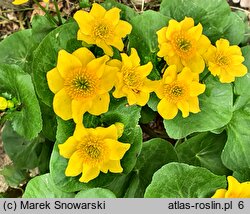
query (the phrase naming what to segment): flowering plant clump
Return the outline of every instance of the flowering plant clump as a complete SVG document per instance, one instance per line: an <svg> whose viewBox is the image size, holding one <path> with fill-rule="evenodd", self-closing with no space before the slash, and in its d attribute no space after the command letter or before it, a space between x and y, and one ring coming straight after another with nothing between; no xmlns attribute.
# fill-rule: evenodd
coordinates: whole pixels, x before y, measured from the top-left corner
<svg viewBox="0 0 250 214"><path fill-rule="evenodd" d="M1 135L5 152L12 159L12 164L4 167L0 171L11 188L23 188L22 197L48 198L59 197L82 197L155 198L159 197L172 198L216 198L249 197L250 166L249 145L250 134L248 130L250 118L250 86L249 69L250 65L249 26L246 14L240 10L232 10L226 0L204 0L198 4L196 0L162 0L160 6L149 4L140 12L122 3L112 0L107 0L92 4L88 1L74 1L74 8L78 9L71 14L62 13L56 1L43 1L47 4L35 0L34 2L46 15L37 15L32 18L31 28L16 32L0 41L0 123L2 130ZM29 2L15 0L13 4L17 5ZM9 197L8 193L3 193L4 197ZM55 11L50 10L51 4Z"/></svg>

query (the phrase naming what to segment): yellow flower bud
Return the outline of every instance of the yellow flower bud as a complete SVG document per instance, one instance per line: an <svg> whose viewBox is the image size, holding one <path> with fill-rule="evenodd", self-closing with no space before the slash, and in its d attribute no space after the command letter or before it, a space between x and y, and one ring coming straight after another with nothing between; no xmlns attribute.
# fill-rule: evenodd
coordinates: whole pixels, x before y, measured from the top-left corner
<svg viewBox="0 0 250 214"><path fill-rule="evenodd" d="M8 106L7 101L4 97L0 97L0 110L5 110L7 107Z"/></svg>

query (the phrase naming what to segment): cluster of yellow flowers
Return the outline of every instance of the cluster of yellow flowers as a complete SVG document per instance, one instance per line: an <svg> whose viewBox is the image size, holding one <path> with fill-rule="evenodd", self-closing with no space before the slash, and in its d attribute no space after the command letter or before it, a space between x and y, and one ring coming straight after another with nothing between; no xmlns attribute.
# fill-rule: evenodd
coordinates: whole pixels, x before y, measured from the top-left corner
<svg viewBox="0 0 250 214"><path fill-rule="evenodd" d="M222 83L229 83L234 81L236 77L241 77L247 73L247 68L242 64L244 58L239 47L235 45L230 46L229 41L225 39L216 40L216 47L212 45L207 37L201 33L203 29L200 23L195 26L192 18L187 17L179 23L175 20L170 20L168 26L161 29L157 32L159 47L160 49L157 55L163 57L169 66L164 72L163 78L160 87L156 91L157 96L161 99L157 107L158 111L164 119L171 119L175 117L179 109L182 113L182 117L187 117L189 112L196 113L200 112L198 97L196 97L205 91L205 85L199 83L199 74L203 72L206 64L212 75L217 76Z"/></svg>
<svg viewBox="0 0 250 214"><path fill-rule="evenodd" d="M0 111L3 111L9 108L9 109L14 107L14 105L13 101L10 100L6 100L6 98L0 96Z"/></svg>
<svg viewBox="0 0 250 214"><path fill-rule="evenodd" d="M14 0L12 3L15 5L20 5L28 2L30 0ZM50 1L48 0L43 0L43 2L47 3Z"/></svg>
<svg viewBox="0 0 250 214"><path fill-rule="evenodd" d="M75 134L63 144L59 145L60 153L64 158L69 158L68 166L65 172L67 176L75 176L83 172L80 181L87 182L97 177L101 171L105 173L109 170L113 172L122 172L120 161L131 145L118 142L120 134L117 124L106 128L87 129L83 127L82 120L84 113L88 112L93 115L100 115L108 111L110 100L109 92L114 88L112 95L116 98L126 97L129 105L136 104L142 106L147 104L151 92L155 92L160 101L157 107L159 114L165 119L173 119L180 109L184 118L188 116L189 112L196 113L200 112L198 96L205 91L205 85L199 82L199 74L204 70L206 62L212 75L218 75L222 82L232 82L235 77L243 75L248 71L242 63L244 59L238 46L229 46L228 40L222 39L216 42L216 47L212 46L208 38L202 34L202 24L195 26L193 18L186 18L182 21L170 20L168 26L157 31L159 47L158 57L163 57L169 66L164 72L162 79L154 81L147 78L153 67L151 62L141 66L137 50L131 47L131 55L121 53L121 60L110 59L113 55L112 46L123 52L124 45L122 39L131 32L132 26L127 22L120 19L120 9L114 8L107 11L101 5L94 3L90 11L77 11L74 16L79 28L76 38L90 45L95 44L104 51L104 56L96 58L92 52L85 47L79 48L71 54L61 49L58 54L57 66L47 73L47 79L50 90L54 93L53 106L55 113L64 120L73 119L76 124ZM120 123L119 127L124 127Z"/></svg>

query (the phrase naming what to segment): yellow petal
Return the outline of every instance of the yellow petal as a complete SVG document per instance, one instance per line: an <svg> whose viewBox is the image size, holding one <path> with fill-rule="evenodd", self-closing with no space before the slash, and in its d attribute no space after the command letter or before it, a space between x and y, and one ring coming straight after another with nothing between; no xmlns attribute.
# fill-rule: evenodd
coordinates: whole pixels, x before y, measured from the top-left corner
<svg viewBox="0 0 250 214"><path fill-rule="evenodd" d="M178 113L178 109L176 105L170 102L168 102L164 97L159 103L157 107L157 109L160 115L165 119L170 120L168 119L173 119L177 114Z"/></svg>
<svg viewBox="0 0 250 214"><path fill-rule="evenodd" d="M172 34L176 32L179 32L181 29L181 24L175 20L173 19L169 21L169 23L166 33L166 38L167 40L171 40Z"/></svg>
<svg viewBox="0 0 250 214"><path fill-rule="evenodd" d="M201 55L205 53L211 45L211 43L209 39L205 35L201 35L199 40L198 41L197 45L199 48L197 50Z"/></svg>
<svg viewBox="0 0 250 214"><path fill-rule="evenodd" d="M168 56L174 56L175 54L175 53L171 44L169 43L161 43L159 47L160 49L158 53L157 52L157 56L161 57Z"/></svg>
<svg viewBox="0 0 250 214"><path fill-rule="evenodd" d="M187 101L179 101L177 104L178 109L180 109L182 113L182 117L185 118L189 116L189 105Z"/></svg>
<svg viewBox="0 0 250 214"><path fill-rule="evenodd" d="M123 172L123 168L122 168L119 160L110 160L106 162L105 162L101 168L101 169L103 172L107 172L107 168L110 172L116 173L120 173Z"/></svg>
<svg viewBox="0 0 250 214"><path fill-rule="evenodd" d="M193 38L197 41L199 40L202 34L202 25L199 23L198 25L193 27L188 30L188 35L189 33L192 37Z"/></svg>
<svg viewBox="0 0 250 214"><path fill-rule="evenodd" d="M136 104L140 106L142 106L146 105L150 97L149 92L146 92L140 91L134 95L136 95Z"/></svg>
<svg viewBox="0 0 250 214"><path fill-rule="evenodd" d="M82 160L81 155L79 151L75 151L77 152L74 152L72 156L70 157L67 168L66 167L65 174L67 176L75 176L79 175L82 171L83 163L83 158Z"/></svg>
<svg viewBox="0 0 250 214"><path fill-rule="evenodd" d="M156 33L158 37L158 42L159 44L164 43L168 42L167 41L166 36L167 27L164 27L162 28L156 32Z"/></svg>
<svg viewBox="0 0 250 214"><path fill-rule="evenodd" d="M5 110L8 106L8 102L4 97L0 97L0 110Z"/></svg>
<svg viewBox="0 0 250 214"><path fill-rule="evenodd" d="M209 63L209 65L208 69L211 73L213 76L220 75L220 74L222 70L223 69L219 68L221 67L213 63Z"/></svg>
<svg viewBox="0 0 250 214"><path fill-rule="evenodd" d="M216 41L216 46L218 50L218 51L222 51L226 49L227 50L229 48L230 44L228 40L224 39L220 39Z"/></svg>
<svg viewBox="0 0 250 214"><path fill-rule="evenodd" d="M122 63L124 65L129 68L132 68L133 66L133 64L130 57L126 54L125 53L121 53Z"/></svg>
<svg viewBox="0 0 250 214"><path fill-rule="evenodd" d="M136 104L137 100L135 93L130 89L126 88L128 87L123 87L123 91L124 91L127 97L128 103L130 105L132 105Z"/></svg>
<svg viewBox="0 0 250 214"><path fill-rule="evenodd" d="M250 198L250 182L244 182L242 183L241 184L241 191L239 199L240 198Z"/></svg>
<svg viewBox="0 0 250 214"><path fill-rule="evenodd" d="M105 55L99 58L97 58L91 61L87 64L86 68L88 71L88 72L96 74L99 79L103 74L105 70L106 66L106 63L109 59L110 58L106 55Z"/></svg>
<svg viewBox="0 0 250 214"><path fill-rule="evenodd" d="M120 19L120 11L121 11L120 9L115 7L116 8L113 8L107 11L104 17L105 19L109 20L110 24L111 22L113 26L117 25Z"/></svg>
<svg viewBox="0 0 250 214"><path fill-rule="evenodd" d="M205 91L205 84L201 84L198 82L193 81L190 85L190 96L194 97L197 96L201 94Z"/></svg>
<svg viewBox="0 0 250 214"><path fill-rule="evenodd" d="M88 44L95 44L95 41L92 36L87 35L83 34L80 30L78 30L77 35L77 40L80 40L86 42Z"/></svg>
<svg viewBox="0 0 250 214"><path fill-rule="evenodd" d="M98 95L92 100L92 105L88 110L89 113L93 115L100 115L107 112L109 107L110 97L108 93L104 93L106 94Z"/></svg>
<svg viewBox="0 0 250 214"><path fill-rule="evenodd" d="M76 21L79 26L80 30L83 34L90 35L92 30L92 26L91 26L94 20L95 20L94 17L89 14L89 13L82 10L80 10L76 12L73 17Z"/></svg>
<svg viewBox="0 0 250 214"><path fill-rule="evenodd" d="M193 27L194 27L194 20L190 17L185 17L184 20L183 19L180 23L181 27L182 30L186 31Z"/></svg>
<svg viewBox="0 0 250 214"><path fill-rule="evenodd" d="M120 138L122 135L124 131L124 124L119 122L116 122L114 125L116 126L118 138Z"/></svg>
<svg viewBox="0 0 250 214"><path fill-rule="evenodd" d="M189 107L189 111L193 113L197 113L200 112L199 103L198 97L190 97L188 100Z"/></svg>
<svg viewBox="0 0 250 214"><path fill-rule="evenodd" d="M168 84L172 82L177 79L177 66L175 65L170 65L165 71L163 75L163 82L164 84Z"/></svg>
<svg viewBox="0 0 250 214"><path fill-rule="evenodd" d="M221 70L221 72L219 76L218 74L220 82L225 83L230 83L234 81L235 80L235 76L234 76L230 74L225 70Z"/></svg>
<svg viewBox="0 0 250 214"><path fill-rule="evenodd" d="M79 69L83 66L82 65L79 59L75 56L69 53L64 50L60 50L58 54L58 57L57 68L60 74L64 79L67 75L68 74L77 69Z"/></svg>
<svg viewBox="0 0 250 214"><path fill-rule="evenodd" d="M72 106L71 108L72 101L71 99L66 92L64 88L57 93L55 95L53 101L53 108L55 113L64 120L68 120L72 118Z"/></svg>
<svg viewBox="0 0 250 214"><path fill-rule="evenodd" d="M68 138L63 144L59 144L58 146L60 155L64 157L65 158L70 158L72 155L76 150L77 144L78 146L78 142L75 138L75 137L72 136Z"/></svg>
<svg viewBox="0 0 250 214"><path fill-rule="evenodd" d="M88 130L90 129L86 129L83 125L82 123L77 123L75 129L74 133L73 135L76 140L80 142L81 141L88 135Z"/></svg>
<svg viewBox="0 0 250 214"><path fill-rule="evenodd" d="M12 2L12 4L17 5L23 4L29 1L27 0L16 0Z"/></svg>
<svg viewBox="0 0 250 214"><path fill-rule="evenodd" d="M136 49L135 48L131 48L131 52L130 57L129 57L131 61L133 66L135 67L140 66L140 57L139 57Z"/></svg>
<svg viewBox="0 0 250 214"><path fill-rule="evenodd" d="M227 190L225 189L219 189L217 190L216 190L215 194L210 198L225 198L225 194Z"/></svg>
<svg viewBox="0 0 250 214"><path fill-rule="evenodd" d="M205 67L205 63L202 56L201 55L197 53L198 54L195 54L192 58L188 60L182 61L185 66L190 68L192 72L199 73L203 72L203 71Z"/></svg>
<svg viewBox="0 0 250 214"><path fill-rule="evenodd" d="M137 67L136 70L138 72L142 78L144 78L148 76L151 72L153 68L153 66L151 62L148 62L147 64Z"/></svg>
<svg viewBox="0 0 250 214"><path fill-rule="evenodd" d="M159 99L163 99L165 95L164 91L164 87L162 83L162 80L159 80L158 83L158 87L154 90L156 91L154 91Z"/></svg>
<svg viewBox="0 0 250 214"><path fill-rule="evenodd" d="M93 4L91 10L89 13L90 15L96 18L101 18L105 16L106 12L105 8L103 8L100 4L94 3Z"/></svg>
<svg viewBox="0 0 250 214"><path fill-rule="evenodd" d="M91 166L84 163L83 164L82 175L79 180L81 182L87 183L91 180L92 180L97 177L98 177L98 176L100 172L99 166L98 168L97 166L95 167Z"/></svg>
<svg viewBox="0 0 250 214"><path fill-rule="evenodd" d="M51 70L47 73L46 77L47 76L48 85L50 90L54 93L56 93L61 90L64 86L64 80L58 71L57 68L55 68Z"/></svg>
<svg viewBox="0 0 250 214"><path fill-rule="evenodd" d="M146 92L151 92L155 91L158 87L160 83L159 84L159 80L153 81L149 79L145 79L143 83L143 85L141 91Z"/></svg>
<svg viewBox="0 0 250 214"><path fill-rule="evenodd" d="M117 67L117 68L121 69L122 63L122 62L116 59L111 59L113 60L108 61L106 64L113 67Z"/></svg>
<svg viewBox="0 0 250 214"><path fill-rule="evenodd" d="M239 197L241 190L241 185L233 176L229 176L227 177L228 183L228 190L225 195L226 198L235 198Z"/></svg>
<svg viewBox="0 0 250 214"><path fill-rule="evenodd" d="M111 46L105 43L105 41L101 40L97 40L96 43L96 45L102 49L106 55L110 56L111 58L113 55L113 50Z"/></svg>
<svg viewBox="0 0 250 214"><path fill-rule="evenodd" d="M105 139L104 141L106 145L108 145L110 153L110 159L113 160L118 160L122 159L124 155L129 149L131 145L127 143L121 143L116 140L110 139Z"/></svg>
<svg viewBox="0 0 250 214"><path fill-rule="evenodd" d="M240 47L236 45L233 45L229 47L227 51L228 54L233 55L242 55L242 53Z"/></svg>
<svg viewBox="0 0 250 214"><path fill-rule="evenodd" d="M125 21L121 20L120 20L116 26L114 32L116 36L124 38L127 35L131 33L132 29L132 25L129 23Z"/></svg>
<svg viewBox="0 0 250 214"><path fill-rule="evenodd" d="M95 130L96 135L101 139L108 139L106 138L116 140L118 139L118 135L117 128L114 124L106 128L101 127L97 127Z"/></svg>
<svg viewBox="0 0 250 214"><path fill-rule="evenodd" d="M115 67L113 67L106 65L106 68L101 78L100 83L100 88L98 92L100 94L102 94L108 92L113 88L115 81L116 75L119 69Z"/></svg>
<svg viewBox="0 0 250 214"><path fill-rule="evenodd" d="M91 108L92 104L92 100L90 99L84 99L80 100L73 100L72 103L72 118L73 118L75 123L77 124L78 123L82 123L83 116L85 112L86 112Z"/></svg>
<svg viewBox="0 0 250 214"><path fill-rule="evenodd" d="M115 89L113 93L111 94L116 98L120 98L125 96L127 95L123 92L122 87L115 87Z"/></svg>
<svg viewBox="0 0 250 214"><path fill-rule="evenodd" d="M95 59L95 57L93 53L86 48L84 47L82 48L80 48L73 52L72 54L78 58L81 62L82 63L82 67L86 67L88 63Z"/></svg>
<svg viewBox="0 0 250 214"><path fill-rule="evenodd" d="M122 51L124 47L124 44L121 38L116 36L114 36L112 42L111 40L109 44L114 47L118 49L120 51Z"/></svg>
<svg viewBox="0 0 250 214"><path fill-rule="evenodd" d="M240 55L232 55L230 59L231 59L230 62L231 65L237 65L241 64L244 60L244 57Z"/></svg>
<svg viewBox="0 0 250 214"><path fill-rule="evenodd" d="M184 67L182 62L179 56L175 55L174 56L170 56L165 59L168 65L175 65L177 69L178 72L180 72L183 68Z"/></svg>
<svg viewBox="0 0 250 214"><path fill-rule="evenodd" d="M231 66L229 68L231 76L232 75L237 76L235 77L240 77L244 76L247 72L248 70L246 66L242 64L239 65Z"/></svg>
<svg viewBox="0 0 250 214"><path fill-rule="evenodd" d="M186 68L182 68L184 69L178 74L177 79L178 81L182 81L188 83L186 84L190 84L191 83L193 79L193 75L191 71L188 67L184 67Z"/></svg>

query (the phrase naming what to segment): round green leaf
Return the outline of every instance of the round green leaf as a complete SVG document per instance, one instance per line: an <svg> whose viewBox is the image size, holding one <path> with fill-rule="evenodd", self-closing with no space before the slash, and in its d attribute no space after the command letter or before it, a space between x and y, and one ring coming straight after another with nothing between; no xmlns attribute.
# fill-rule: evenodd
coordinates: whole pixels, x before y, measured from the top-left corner
<svg viewBox="0 0 250 214"><path fill-rule="evenodd" d="M235 86L234 91L237 95L248 94L250 89L250 72L249 74L250 68L250 46L248 46L250 45L246 46L241 49L242 51L243 57L244 55L245 61L242 63L248 68L248 72L245 76L237 78L236 78L234 86Z"/></svg>
<svg viewBox="0 0 250 214"><path fill-rule="evenodd" d="M227 126L227 130L228 138L224 149L222 153L222 160L225 166L234 171L242 171L249 170L250 166L250 155L249 157L250 146L249 142L250 136L249 130L250 118L250 97L244 97L242 94L237 100L235 104L235 110L232 118L230 122Z"/></svg>
<svg viewBox="0 0 250 214"><path fill-rule="evenodd" d="M187 118L183 118L180 112L178 114L174 119L170 120L164 120L164 124L166 131L171 138L178 139L185 137L190 134L196 132L202 132L209 131L220 128L224 126L229 122L232 117L233 106L233 99L232 86L229 84L223 84L218 81L217 78L211 77L205 81L206 87L206 91L197 98L199 98L200 108L201 112L195 114L191 113Z"/></svg>
<svg viewBox="0 0 250 214"><path fill-rule="evenodd" d="M177 0L174 1L170 0L162 0L160 7L160 12L163 14L179 21L183 20L186 17L192 17L196 24L201 23L203 27L203 31L205 35L206 35L214 42L221 37L221 36L230 23L230 8L226 0L202 0L204 1L196 0L187 0L189 1Z"/></svg>
<svg viewBox="0 0 250 214"><path fill-rule="evenodd" d="M83 190L76 194L75 198L116 198L115 194L111 191L107 189L101 188L93 188L91 189Z"/></svg>
<svg viewBox="0 0 250 214"><path fill-rule="evenodd" d="M64 192L57 188L55 184L53 182L51 178L50 174L45 174L43 175L37 176L32 179L28 182L27 186L23 195L23 198L72 198L76 195L74 193L70 193Z"/></svg>
<svg viewBox="0 0 250 214"><path fill-rule="evenodd" d="M221 175L227 174L230 172L222 163L221 157L221 153L225 145L227 138L225 131L218 135L207 132L208 133L202 133L195 136L178 145L176 149L177 154L180 162L197 166L200 166L208 169L212 172L216 174Z"/></svg>
<svg viewBox="0 0 250 214"><path fill-rule="evenodd" d="M75 22L71 22L63 25L57 28L48 34L42 41L36 50L34 54L33 67L34 79L34 83L37 93L39 97L46 105L51 106L54 95L49 89L46 77L47 72L56 66L57 59L59 50L63 49L69 52L73 52L77 48L81 47L81 42L76 40L76 36L78 28L77 24Z"/></svg>
<svg viewBox="0 0 250 214"><path fill-rule="evenodd" d="M31 73L31 68L32 56L33 52L37 46L39 44L34 42L34 40L32 36L32 32L29 28L28 30L23 30L15 33L4 39L0 44L0 63L13 64L19 65L25 72Z"/></svg>
<svg viewBox="0 0 250 214"><path fill-rule="evenodd" d="M160 168L164 165L170 162L178 161L176 153L173 146L168 142L164 140L159 138L155 138L143 143L142 150L138 158L134 171L134 175L132 179L131 178L131 183L126 193L125 197L142 198L147 187L150 183L152 179L153 174Z"/></svg>
<svg viewBox="0 0 250 214"><path fill-rule="evenodd" d="M3 64L0 64L0 92L2 93L6 92L12 95L12 97L16 98L21 105L20 110L17 110L10 113L10 119L13 127L16 132L27 139L31 139L36 137L42 128L42 121L40 108L34 89L30 75L24 72L19 66Z"/></svg>
<svg viewBox="0 0 250 214"><path fill-rule="evenodd" d="M215 175L208 170L204 168L191 166L186 164L180 163L169 163L157 171L154 175L151 184L147 188L145 194L145 198L198 198L211 197L217 189L222 188L226 188L227 184L225 176L219 176Z"/></svg>

